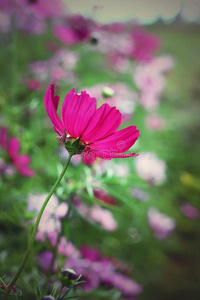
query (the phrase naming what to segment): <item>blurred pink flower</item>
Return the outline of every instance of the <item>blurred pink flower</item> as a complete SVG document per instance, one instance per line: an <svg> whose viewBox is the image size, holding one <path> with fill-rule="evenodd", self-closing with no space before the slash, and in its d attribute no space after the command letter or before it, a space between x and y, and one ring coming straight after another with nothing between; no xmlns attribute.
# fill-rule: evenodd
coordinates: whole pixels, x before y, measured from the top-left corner
<svg viewBox="0 0 200 300"><path fill-rule="evenodd" d="M88 92L90 94L94 95L98 102L105 102L112 106L116 106L117 110L118 108L122 114L122 122L126 122L131 119L133 114L135 110L135 105L138 101L138 94L134 91L129 88L126 84L122 83L106 83L102 84L98 84L94 86L85 88Z"/></svg>
<svg viewBox="0 0 200 300"><path fill-rule="evenodd" d="M101 257L100 253L98 249L89 247L86 245L82 245L80 249L82 257L82 258L87 259L94 262L97 261L98 261L102 258Z"/></svg>
<svg viewBox="0 0 200 300"><path fill-rule="evenodd" d="M35 91L39 90L41 85L39 81L37 79L31 78L26 78L24 81L25 86L27 86L27 88L33 91Z"/></svg>
<svg viewBox="0 0 200 300"><path fill-rule="evenodd" d="M188 203L185 203L181 205L181 211L183 214L185 216L190 219L195 219L199 218L199 212L197 208L193 206Z"/></svg>
<svg viewBox="0 0 200 300"><path fill-rule="evenodd" d="M29 156L24 154L20 154L19 152L21 147L19 140L15 137L8 138L8 130L5 128L1 128L0 131L0 144L4 151L5 150L6 151L9 157L13 164L16 168L20 174L26 177L31 177L35 175L35 171L30 168L29 169L30 160Z"/></svg>
<svg viewBox="0 0 200 300"><path fill-rule="evenodd" d="M45 210L43 214L39 225L38 228L36 236L36 240L43 241L47 238L51 241L52 244L55 244L56 239L57 241L58 236L61 231L61 220L67 213L68 207L67 203L62 202L64 203L59 204L58 198L54 195L51 198L51 200L47 205ZM46 198L47 194L35 195L30 194L28 198L28 211L31 212L36 212L36 217L42 205Z"/></svg>
<svg viewBox="0 0 200 300"><path fill-rule="evenodd" d="M142 178L148 182L148 183L156 185L162 184L166 179L166 165L165 161L158 159L155 153L148 152L144 152L138 157L134 160L135 165L136 173Z"/></svg>
<svg viewBox="0 0 200 300"><path fill-rule="evenodd" d="M175 221L175 220L160 212L155 208L150 208L148 212L148 222L150 226L153 231L154 235L157 239L162 240L166 238L171 234L174 229L176 224Z"/></svg>
<svg viewBox="0 0 200 300"><path fill-rule="evenodd" d="M118 226L117 223L114 218L111 212L107 209L101 207L97 205L93 205L91 208L90 215L91 220L93 220L101 225L104 229L108 231L112 231L116 230Z"/></svg>
<svg viewBox="0 0 200 300"><path fill-rule="evenodd" d="M112 214L108 209L102 208L102 207L98 205L94 205L90 207L86 205L82 202L77 200L76 198L75 205L75 206L81 214L89 220L93 222L95 222L101 225L105 230L110 231L114 231L116 230L118 226Z"/></svg>
<svg viewBox="0 0 200 300"><path fill-rule="evenodd" d="M63 80L68 80L69 83L73 83L76 79L75 75L73 71L77 63L79 58L75 51L73 52L68 50L60 49L55 53L53 57L45 61L38 61L32 62L29 66L30 71L34 77L38 79L36 80L40 82L45 82L56 83Z"/></svg>
<svg viewBox="0 0 200 300"><path fill-rule="evenodd" d="M125 296L131 296L140 294L142 291L142 285L124 275L119 273L115 273L111 274L108 273L103 279L103 282L111 286L116 288L122 292Z"/></svg>
<svg viewBox="0 0 200 300"><path fill-rule="evenodd" d="M144 90L150 92L148 91L153 91L157 93L159 93L163 90L165 83L163 75L152 68L152 64L150 63L151 64L139 65L137 66L135 70L134 77L134 81L138 88L143 91Z"/></svg>
<svg viewBox="0 0 200 300"><path fill-rule="evenodd" d="M113 197L107 194L104 190L96 188L94 188L94 196L99 200L107 204L111 205L115 205L117 204L117 200Z"/></svg>
<svg viewBox="0 0 200 300"><path fill-rule="evenodd" d="M158 50L160 46L160 42L157 36L149 33L140 28L136 28L132 31L131 35L133 46L132 51L131 49L130 56L132 57L137 61L142 62L146 62L150 61L153 57L156 50L157 51Z"/></svg>
<svg viewBox="0 0 200 300"><path fill-rule="evenodd" d="M126 164L126 162L116 162L112 160L110 161L101 161L101 164L98 165L97 168L95 168L96 171L101 174L105 174L106 173L110 175L108 176L112 176L119 177L121 181L126 181L128 176L129 176L130 172L130 170L128 164Z"/></svg>
<svg viewBox="0 0 200 300"><path fill-rule="evenodd" d="M11 165L6 164L6 162L4 162L4 161L0 156L0 176L6 174L4 175L11 176L15 173L14 167Z"/></svg>
<svg viewBox="0 0 200 300"><path fill-rule="evenodd" d="M124 26L123 25L119 31L115 26L111 27L114 24L110 24L110 26L95 26L97 27L93 29L92 36L97 39L97 43L95 43L95 47L90 48L94 50L105 54L108 55L108 58L114 57L123 58L128 58L130 52L132 48L132 43L130 39L130 35L126 27Z"/></svg>
<svg viewBox="0 0 200 300"><path fill-rule="evenodd" d="M6 1L2 0L0 4L0 8L4 13L9 21L10 25L8 29L11 30L13 29L13 26L18 29L28 33L39 34L43 34L46 28L46 23L45 19L39 16L34 9L37 5L38 6L38 2L40 2L44 0L38 1L36 1L37 3L32 3L26 0L18 0Z"/></svg>
<svg viewBox="0 0 200 300"><path fill-rule="evenodd" d="M11 24L5 30L12 30L12 22L16 28L23 31L29 34L44 34L46 27L46 19L53 18L60 16L64 11L64 7L61 0L41 0L37 1L19 0L13 0L9 1L5 0L1 0L0 5L0 9L3 11L7 18L6 22ZM0 30L2 27L0 21ZM4 25L5 23L5 16L4 18Z"/></svg>
<svg viewBox="0 0 200 300"><path fill-rule="evenodd" d="M161 91L162 92L164 88L165 82L164 78L162 74L154 71L153 69L152 71L151 65L147 64L149 65L138 65L135 70L133 78L134 78L134 82L139 89L141 94L139 99L142 105L148 110L154 109L158 106L161 95Z"/></svg>
<svg viewBox="0 0 200 300"><path fill-rule="evenodd" d="M70 257L78 258L80 257L80 253L76 248L70 241L68 243L65 237L63 236L62 236L59 241L58 245L57 246L57 250L58 254L65 255L63 256Z"/></svg>
<svg viewBox="0 0 200 300"><path fill-rule="evenodd" d="M10 31L11 27L11 19L9 15L7 13L0 10L0 32L6 33L6 32Z"/></svg>
<svg viewBox="0 0 200 300"><path fill-rule="evenodd" d="M96 107L96 99L89 96L85 91L81 92L81 95L76 94L73 88L66 96L62 105L61 112L61 121L56 113L59 101L59 96L54 96L54 87L53 85L47 90L44 101L46 111L53 124L54 129L60 136L64 143L66 143L72 139L80 139L80 143L84 148L84 153L89 153L95 157L106 159L137 156L135 153L121 154L127 151L135 142L139 136L139 132L135 126L130 126L118 131L117 130L121 123L121 113L114 107L111 108L107 103L103 104L98 110Z"/></svg>
<svg viewBox="0 0 200 300"><path fill-rule="evenodd" d="M165 119L159 116L160 115L153 114L146 117L146 123L145 121L147 129L154 131L161 131L166 128L166 123Z"/></svg>
<svg viewBox="0 0 200 300"><path fill-rule="evenodd" d="M82 15L70 15L66 17L65 18L60 25L58 24L54 26L54 33L57 38L68 45L72 45L77 43L82 42L88 41L92 28L94 29L95 24L92 20L84 18Z"/></svg>
<svg viewBox="0 0 200 300"><path fill-rule="evenodd" d="M145 191L141 189L136 187L132 187L131 190L131 195L136 199L140 201L145 202L149 199L149 194Z"/></svg>
<svg viewBox="0 0 200 300"><path fill-rule="evenodd" d="M37 16L43 18L49 18L59 16L63 13L64 8L61 0L37 0L33 1L25 0L15 0L9 1L5 0L1 0L0 7L3 10L11 14L15 14L15 15L21 11L22 13L22 6L23 8L23 12L29 13L33 13Z"/></svg>
<svg viewBox="0 0 200 300"><path fill-rule="evenodd" d="M29 8L33 10L38 17L43 18L51 18L60 17L62 14L63 16L65 6L64 6L62 1L60 0L37 0L35 1L27 1L28 3Z"/></svg>
<svg viewBox="0 0 200 300"><path fill-rule="evenodd" d="M91 248L85 245L81 247L81 252L82 256L78 259L70 258L66 263L65 267L69 268L73 268L78 274L82 274L84 279L86 280L86 284L84 284L84 288L86 291L90 291L96 287L103 283L104 284L116 288L122 292L124 296L132 296L139 294L142 290L142 286L133 280L123 274L116 271L116 267L114 262L110 258L106 257L102 257L98 249Z"/></svg>
<svg viewBox="0 0 200 300"><path fill-rule="evenodd" d="M48 250L47 251L43 251L39 256L38 261L38 263L40 267L43 271L43 272L48 273L51 267L51 265L53 261L53 256L54 256L53 252L52 252ZM56 261L55 261L53 266L53 270L51 271L55 272L56 271L58 266L58 262Z"/></svg>
<svg viewBox="0 0 200 300"><path fill-rule="evenodd" d="M143 90L140 95L139 101L146 110L150 111L154 110L159 106L161 94L156 92L157 91L149 90L151 91L145 90Z"/></svg>
<svg viewBox="0 0 200 300"><path fill-rule="evenodd" d="M39 35L44 34L44 33L46 29L46 22L45 20L38 17L31 12L27 12L23 10L24 11L21 11L20 15L15 15L15 27L20 30L28 34L35 34Z"/></svg>
<svg viewBox="0 0 200 300"><path fill-rule="evenodd" d="M109 31L107 32L112 32L118 34L123 33L125 30L126 29L124 23L116 22L112 22L114 23L102 24L101 29L102 30Z"/></svg>
<svg viewBox="0 0 200 300"><path fill-rule="evenodd" d="M115 52L108 53L107 58L108 58L108 62L110 65L110 69L116 72L125 73L129 72L128 71L131 67L130 61L127 56L123 55L117 51Z"/></svg>
<svg viewBox="0 0 200 300"><path fill-rule="evenodd" d="M174 65L172 56L164 56L156 57L149 62L145 64L139 64L135 69L133 75L133 79L135 84L140 91L140 95L139 100L146 110L150 110L155 109L159 104L166 81L164 74L172 69Z"/></svg>

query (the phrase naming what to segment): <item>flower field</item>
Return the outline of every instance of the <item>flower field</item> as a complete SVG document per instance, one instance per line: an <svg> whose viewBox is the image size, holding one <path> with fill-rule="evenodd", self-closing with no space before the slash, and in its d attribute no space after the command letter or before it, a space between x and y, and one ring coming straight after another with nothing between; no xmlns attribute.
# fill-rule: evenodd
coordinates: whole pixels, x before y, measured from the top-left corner
<svg viewBox="0 0 200 300"><path fill-rule="evenodd" d="M10 2L2 0L0 4L0 221L0 299L45 300L77 299L140 300L200 300L200 258L199 254L200 214L200 144L199 140L200 80L200 25L175 21L169 24L160 23L144 26L133 20L124 22L102 23L83 14L73 15L59 0L39 1L14 0Z"/></svg>

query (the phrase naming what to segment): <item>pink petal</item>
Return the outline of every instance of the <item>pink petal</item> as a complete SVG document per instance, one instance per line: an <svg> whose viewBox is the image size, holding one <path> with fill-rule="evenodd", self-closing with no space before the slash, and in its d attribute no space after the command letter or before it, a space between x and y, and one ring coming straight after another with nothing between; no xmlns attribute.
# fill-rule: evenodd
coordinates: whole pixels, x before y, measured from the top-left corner
<svg viewBox="0 0 200 300"><path fill-rule="evenodd" d="M19 152L21 145L20 147L20 143L19 140L15 137L11 137L10 141L9 142L8 148L8 152L11 158L13 158L17 156Z"/></svg>
<svg viewBox="0 0 200 300"><path fill-rule="evenodd" d="M71 99L74 95L75 94L75 90L73 89L65 96L61 109L61 119L63 124L65 125L65 114L68 107L68 105Z"/></svg>
<svg viewBox="0 0 200 300"><path fill-rule="evenodd" d="M121 123L122 114L114 107L111 108L107 103L105 103L98 109L96 111L86 129L82 135L82 140L90 143L105 137L114 133L119 127Z"/></svg>
<svg viewBox="0 0 200 300"><path fill-rule="evenodd" d="M15 156L13 160L13 163L18 170L20 174L24 175L22 176L31 177L35 175L34 169L33 171L30 167L29 169L30 159L28 155L17 155L19 156Z"/></svg>
<svg viewBox="0 0 200 300"><path fill-rule="evenodd" d="M138 139L139 135L139 130L137 130L136 126L130 126L128 127L123 129L116 132L110 136L104 139L96 141L90 146L91 150L98 150L102 152L106 152L110 157L116 157L115 153L123 153L127 151L135 142ZM125 157L124 154L123 157Z"/></svg>
<svg viewBox="0 0 200 300"><path fill-rule="evenodd" d="M132 157L140 155L135 153L121 154L115 154L111 152L107 151L97 151L92 153L91 154L92 156L93 154L96 159L97 157L103 159L109 160L113 158L125 158Z"/></svg>
<svg viewBox="0 0 200 300"><path fill-rule="evenodd" d="M54 27L54 32L55 36L63 42L69 45L72 45L78 42L78 41L77 37L75 33L70 27L61 25L59 26Z"/></svg>
<svg viewBox="0 0 200 300"><path fill-rule="evenodd" d="M51 85L49 89L47 91L45 95L44 102L45 107L46 111L54 126L53 126L56 132L60 135L64 135L64 128L62 123L58 117L57 112L58 105L59 101L59 96L54 96L54 85Z"/></svg>
<svg viewBox="0 0 200 300"><path fill-rule="evenodd" d="M76 138L80 137L84 132L84 131L94 114L96 110L96 100L95 98L91 98L85 91L81 92L81 96L77 94L72 90L65 98L64 102L62 106L62 120L66 130L67 134L70 134L71 137ZM73 92L74 94L71 93Z"/></svg>

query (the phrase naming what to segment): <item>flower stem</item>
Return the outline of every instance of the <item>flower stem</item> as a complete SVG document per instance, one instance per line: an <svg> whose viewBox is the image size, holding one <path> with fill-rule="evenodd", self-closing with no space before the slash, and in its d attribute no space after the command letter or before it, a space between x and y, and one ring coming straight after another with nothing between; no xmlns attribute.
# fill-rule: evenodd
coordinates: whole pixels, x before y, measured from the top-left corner
<svg viewBox="0 0 200 300"><path fill-rule="evenodd" d="M66 165L63 170L62 172L51 189L42 206L37 217L33 230L28 246L24 256L18 270L9 284L10 289L4 299L7 300L9 296L9 293L12 287L16 282L22 271L25 265L33 246L34 241L38 226L40 222L41 218L46 206L48 203L51 197L56 190L66 171L69 165L72 155L69 155Z"/></svg>

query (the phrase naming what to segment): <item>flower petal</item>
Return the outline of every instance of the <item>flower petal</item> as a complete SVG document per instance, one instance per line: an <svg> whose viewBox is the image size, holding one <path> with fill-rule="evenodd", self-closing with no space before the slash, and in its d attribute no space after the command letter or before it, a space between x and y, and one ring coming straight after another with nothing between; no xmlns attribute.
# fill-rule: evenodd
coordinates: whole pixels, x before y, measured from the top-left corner
<svg viewBox="0 0 200 300"><path fill-rule="evenodd" d="M44 102L45 108L47 113L53 124L54 130L60 135L64 135L64 128L62 123L58 117L57 112L58 105L59 101L59 96L54 96L54 85L51 85L49 89L47 91L45 95Z"/></svg>
<svg viewBox="0 0 200 300"><path fill-rule="evenodd" d="M18 155L20 148L20 144L19 140L15 137L11 137L9 141L8 148L8 152L11 158L15 158L17 155L18 157Z"/></svg>
<svg viewBox="0 0 200 300"><path fill-rule="evenodd" d="M71 99L74 95L75 94L75 90L73 89L71 89L69 93L65 96L61 109L61 118L62 122L64 125L65 127L65 114L68 107L68 105Z"/></svg>
<svg viewBox="0 0 200 300"><path fill-rule="evenodd" d="M99 158L109 160L113 158L125 158L138 156L139 154L134 153L120 154L114 154L113 152L105 151L93 151L89 153L95 158Z"/></svg>
<svg viewBox="0 0 200 300"><path fill-rule="evenodd" d="M76 138L80 137L84 132L84 131L94 114L96 110L96 100L95 98L91 98L85 91L81 92L81 95L76 94L73 89L70 93L68 93L66 97L62 106L62 112L61 112L63 124L64 124L67 134L70 134L71 137Z"/></svg>
<svg viewBox="0 0 200 300"><path fill-rule="evenodd" d="M105 103L98 109L96 111L86 129L82 135L82 140L89 143L93 142L102 138L105 138L110 135L114 133L119 127L121 123L122 114L115 108L117 107L111 107L106 103Z"/></svg>
<svg viewBox="0 0 200 300"><path fill-rule="evenodd" d="M108 155L111 157L115 157L116 152L117 153L123 153L127 151L135 142L138 139L139 135L139 130L137 130L136 126L130 126L128 127L123 129L116 132L110 136L104 139L96 141L90 146L91 150L99 150L99 151L109 153Z"/></svg>
<svg viewBox="0 0 200 300"><path fill-rule="evenodd" d="M35 171L30 168L29 169L30 159L28 155L18 155L14 157L13 162L15 166L18 170L21 175L22 173L22 175L27 177L31 177L35 175Z"/></svg>

